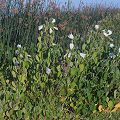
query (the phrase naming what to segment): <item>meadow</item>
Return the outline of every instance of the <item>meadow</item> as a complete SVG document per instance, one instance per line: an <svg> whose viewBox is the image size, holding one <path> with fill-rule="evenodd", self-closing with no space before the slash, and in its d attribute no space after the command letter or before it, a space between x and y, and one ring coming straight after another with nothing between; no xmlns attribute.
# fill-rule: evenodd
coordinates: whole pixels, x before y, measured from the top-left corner
<svg viewBox="0 0 120 120"><path fill-rule="evenodd" d="M88 6L81 4L78 9L73 8L69 2L61 7L54 2L51 1L47 3L47 8L44 0L36 1L33 2L30 0L28 4L23 4L24 0L13 0L5 1L3 0L0 4L0 120L82 120L120 120L120 45L120 8L110 7L104 6L104 5Z"/></svg>

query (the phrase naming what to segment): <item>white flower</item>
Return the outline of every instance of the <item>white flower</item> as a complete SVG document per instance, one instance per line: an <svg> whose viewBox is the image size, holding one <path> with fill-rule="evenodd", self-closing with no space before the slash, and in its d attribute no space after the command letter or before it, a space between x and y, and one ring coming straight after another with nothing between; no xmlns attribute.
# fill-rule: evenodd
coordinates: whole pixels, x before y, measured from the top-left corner
<svg viewBox="0 0 120 120"><path fill-rule="evenodd" d="M109 53L110 58L114 58L117 57L113 54L115 53Z"/></svg>
<svg viewBox="0 0 120 120"><path fill-rule="evenodd" d="M110 47L113 48L114 46L114 44L110 44Z"/></svg>
<svg viewBox="0 0 120 120"><path fill-rule="evenodd" d="M53 17L52 19L52 23L55 23L56 21Z"/></svg>
<svg viewBox="0 0 120 120"><path fill-rule="evenodd" d="M15 64L15 66L19 66L20 63L18 62L20 61L16 61Z"/></svg>
<svg viewBox="0 0 120 120"><path fill-rule="evenodd" d="M57 44L53 43L52 45L55 46Z"/></svg>
<svg viewBox="0 0 120 120"><path fill-rule="evenodd" d="M111 35L112 33L112 31L110 30L108 30L108 35Z"/></svg>
<svg viewBox="0 0 120 120"><path fill-rule="evenodd" d="M68 38L73 39L74 39L74 37L72 33L68 35Z"/></svg>
<svg viewBox="0 0 120 120"><path fill-rule="evenodd" d="M41 26L38 26L38 30L42 30L43 29L43 25L39 25Z"/></svg>
<svg viewBox="0 0 120 120"><path fill-rule="evenodd" d="M103 34L107 37L112 34L112 31L110 30L106 30L108 31L103 30Z"/></svg>
<svg viewBox="0 0 120 120"><path fill-rule="evenodd" d="M99 25L95 25L95 29L98 30L100 26Z"/></svg>
<svg viewBox="0 0 120 120"><path fill-rule="evenodd" d="M73 66L73 62L70 62L70 66L72 67Z"/></svg>
<svg viewBox="0 0 120 120"><path fill-rule="evenodd" d="M68 55L68 58L72 57L71 56L71 51Z"/></svg>
<svg viewBox="0 0 120 120"><path fill-rule="evenodd" d="M21 60L23 57L23 55L21 53L20 56Z"/></svg>
<svg viewBox="0 0 120 120"><path fill-rule="evenodd" d="M51 69L47 67L46 69L46 73L49 75L51 73Z"/></svg>
<svg viewBox="0 0 120 120"><path fill-rule="evenodd" d="M52 28L50 28L49 31L50 35L53 31Z"/></svg>
<svg viewBox="0 0 120 120"><path fill-rule="evenodd" d="M19 44L18 43L17 48L21 48L21 45Z"/></svg>
<svg viewBox="0 0 120 120"><path fill-rule="evenodd" d="M53 28L56 30L58 30L58 28L56 27Z"/></svg>
<svg viewBox="0 0 120 120"><path fill-rule="evenodd" d="M72 50L74 48L74 44L72 43L70 43L70 49Z"/></svg>
<svg viewBox="0 0 120 120"><path fill-rule="evenodd" d="M80 56L83 58L85 58L86 54L84 53L80 53Z"/></svg>
<svg viewBox="0 0 120 120"><path fill-rule="evenodd" d="M120 54L120 47L118 50Z"/></svg>

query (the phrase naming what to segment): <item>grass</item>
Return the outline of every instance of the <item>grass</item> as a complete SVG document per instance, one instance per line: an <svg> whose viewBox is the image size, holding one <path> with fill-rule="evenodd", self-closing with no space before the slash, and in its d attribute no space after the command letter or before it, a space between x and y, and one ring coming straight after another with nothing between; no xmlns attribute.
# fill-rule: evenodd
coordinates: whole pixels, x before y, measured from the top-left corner
<svg viewBox="0 0 120 120"><path fill-rule="evenodd" d="M119 120L120 118L120 111L117 111L117 112L113 114L114 113L110 114L112 113L100 113L94 114L90 116L89 120Z"/></svg>

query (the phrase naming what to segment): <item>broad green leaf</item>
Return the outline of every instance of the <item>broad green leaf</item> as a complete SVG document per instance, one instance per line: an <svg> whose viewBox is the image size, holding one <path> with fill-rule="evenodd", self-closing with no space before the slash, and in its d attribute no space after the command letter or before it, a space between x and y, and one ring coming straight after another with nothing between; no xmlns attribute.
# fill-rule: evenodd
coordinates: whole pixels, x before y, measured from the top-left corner
<svg viewBox="0 0 120 120"><path fill-rule="evenodd" d="M15 89L16 87L16 86L15 82L12 81L12 85Z"/></svg>
<svg viewBox="0 0 120 120"><path fill-rule="evenodd" d="M6 116L10 117L10 115L8 111L6 112Z"/></svg>
<svg viewBox="0 0 120 120"><path fill-rule="evenodd" d="M74 81L70 84L71 89L72 88L75 88L76 84Z"/></svg>
<svg viewBox="0 0 120 120"><path fill-rule="evenodd" d="M45 88L45 83L43 82L40 84L42 89Z"/></svg>
<svg viewBox="0 0 120 120"><path fill-rule="evenodd" d="M15 71L12 71L12 74L14 78L16 78L16 74Z"/></svg>
<svg viewBox="0 0 120 120"><path fill-rule="evenodd" d="M97 52L94 52L92 55L92 56L94 60L97 56Z"/></svg>
<svg viewBox="0 0 120 120"><path fill-rule="evenodd" d="M68 88L67 92L68 90L68 95L70 95L74 94L74 89L70 88Z"/></svg>
<svg viewBox="0 0 120 120"><path fill-rule="evenodd" d="M70 105L72 107L74 107L73 101Z"/></svg>
<svg viewBox="0 0 120 120"><path fill-rule="evenodd" d="M17 104L14 108L14 110L18 110L19 108Z"/></svg>
<svg viewBox="0 0 120 120"><path fill-rule="evenodd" d="M108 106L111 110L112 109L114 105L112 101L111 100L108 102Z"/></svg>
<svg viewBox="0 0 120 120"><path fill-rule="evenodd" d="M60 65L58 65L57 68L58 71L61 71Z"/></svg>
<svg viewBox="0 0 120 120"><path fill-rule="evenodd" d="M76 75L77 71L76 68L72 68L70 74L72 76Z"/></svg>
<svg viewBox="0 0 120 120"><path fill-rule="evenodd" d="M13 62L15 65L16 60L17 61L16 57L13 58Z"/></svg>
<svg viewBox="0 0 120 120"><path fill-rule="evenodd" d="M87 44L91 43L90 42L90 37L87 41Z"/></svg>
<svg viewBox="0 0 120 120"><path fill-rule="evenodd" d="M60 70L57 74L57 77L60 77L61 73L61 72Z"/></svg>
<svg viewBox="0 0 120 120"><path fill-rule="evenodd" d="M85 50L86 46L85 42L82 46L82 50Z"/></svg>
<svg viewBox="0 0 120 120"><path fill-rule="evenodd" d="M40 62L40 60L38 56L36 54L36 58L37 62Z"/></svg>
<svg viewBox="0 0 120 120"><path fill-rule="evenodd" d="M84 64L80 64L80 72L83 72L84 70Z"/></svg>
<svg viewBox="0 0 120 120"><path fill-rule="evenodd" d="M29 62L28 61L24 61L23 64L23 68L26 69L24 68L28 69L29 67Z"/></svg>

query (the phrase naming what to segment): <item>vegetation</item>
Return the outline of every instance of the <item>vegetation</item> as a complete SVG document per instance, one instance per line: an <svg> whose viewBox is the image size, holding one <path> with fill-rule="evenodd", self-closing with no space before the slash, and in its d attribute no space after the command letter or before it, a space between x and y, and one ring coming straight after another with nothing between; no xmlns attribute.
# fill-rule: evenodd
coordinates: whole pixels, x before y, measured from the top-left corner
<svg viewBox="0 0 120 120"><path fill-rule="evenodd" d="M120 106L120 40L120 23L119 25L120 17L120 8L109 8L101 6L92 7L86 6L82 6L78 10L72 8L68 1L68 5L61 8L54 2L49 2L46 8L44 1L31 2L30 0L28 4L24 5L22 0L16 1L12 0L4 2L4 0L0 6L1 15L0 20L0 92L0 119L3 120L43 120L73 120L82 119L99 120L108 119L115 120L120 118L119 110Z"/></svg>

